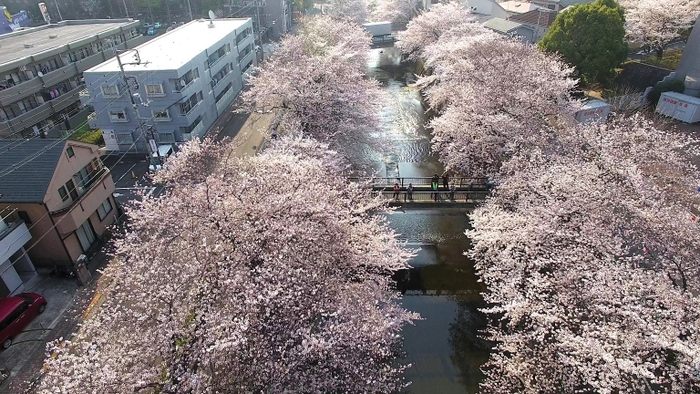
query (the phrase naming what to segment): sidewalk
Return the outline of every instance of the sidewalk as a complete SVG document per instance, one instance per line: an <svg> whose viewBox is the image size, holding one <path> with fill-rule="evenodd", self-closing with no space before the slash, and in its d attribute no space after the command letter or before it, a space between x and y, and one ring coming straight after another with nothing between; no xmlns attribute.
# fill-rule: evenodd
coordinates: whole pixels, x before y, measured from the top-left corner
<svg viewBox="0 0 700 394"><path fill-rule="evenodd" d="M46 312L33 321L26 329L39 329L46 327L48 331L31 331L23 333L21 339L24 343L19 343L0 353L0 366L10 373L3 381L0 377L0 392L4 394L21 394L32 393L34 384L42 377L42 370L46 356L45 343L58 339L69 340L77 331L84 318L92 309L100 287L100 274L98 270L106 264L108 257L101 250L91 260L88 266L92 275L92 280L85 286L79 288L74 278L54 278L44 274L38 275L26 291L36 292L45 296L48 301L48 307Z"/></svg>
<svg viewBox="0 0 700 394"><path fill-rule="evenodd" d="M264 136L273 123L276 115L274 112L261 114L256 112L249 115L248 118L234 138L230 142L231 147L235 150L235 154L239 157L252 156L258 153L262 148L266 141Z"/></svg>

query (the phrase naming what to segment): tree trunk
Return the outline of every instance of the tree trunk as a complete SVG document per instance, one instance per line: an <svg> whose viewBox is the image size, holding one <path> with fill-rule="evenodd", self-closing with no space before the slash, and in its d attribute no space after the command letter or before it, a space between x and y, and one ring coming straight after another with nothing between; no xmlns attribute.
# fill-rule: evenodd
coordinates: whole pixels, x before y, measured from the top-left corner
<svg viewBox="0 0 700 394"><path fill-rule="evenodd" d="M656 53L657 59L661 60L663 57L664 48L663 47L660 47L656 48Z"/></svg>

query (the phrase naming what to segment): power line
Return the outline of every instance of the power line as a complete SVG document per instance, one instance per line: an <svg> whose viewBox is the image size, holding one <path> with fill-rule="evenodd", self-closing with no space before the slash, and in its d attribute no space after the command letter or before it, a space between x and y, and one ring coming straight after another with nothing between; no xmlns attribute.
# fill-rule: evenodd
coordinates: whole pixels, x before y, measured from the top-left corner
<svg viewBox="0 0 700 394"><path fill-rule="evenodd" d="M38 245L39 242L54 229L65 219L71 215L64 215L49 228L47 230L39 239L35 241L34 245L25 250L23 254L18 257L14 260L16 261L28 254L28 252ZM110 172L120 162L129 151L138 141L143 135L139 135L134 141L127 151L123 153L111 168L107 167ZM32 229L45 218L50 215L50 211L46 210L47 212L40 218L33 223L33 225L28 228L28 232ZM93 177L89 179L89 183L90 182L95 179L99 176L102 176L102 173L98 171ZM17 242L20 240L17 238L9 245L8 249ZM10 265L6 270L0 272L0 275L14 266ZM105 156L109 158L109 155ZM56 197L53 194L52 197Z"/></svg>
<svg viewBox="0 0 700 394"><path fill-rule="evenodd" d="M7 175L17 169L31 162L42 154L55 146L59 143L68 139L76 132L76 130L88 124L88 120L75 127L72 132L57 140L57 142L38 151L33 155L19 163L14 164L11 168L0 173L0 177ZM40 134L27 139L21 139L19 143L10 147L11 149L15 149L22 144L37 138L40 138ZM122 96L118 96L106 104L99 110L100 112L117 101L121 99ZM155 71L150 72L151 76ZM150 75L146 77L146 79L150 78ZM140 113L136 116L140 118ZM99 111L95 111L96 114Z"/></svg>

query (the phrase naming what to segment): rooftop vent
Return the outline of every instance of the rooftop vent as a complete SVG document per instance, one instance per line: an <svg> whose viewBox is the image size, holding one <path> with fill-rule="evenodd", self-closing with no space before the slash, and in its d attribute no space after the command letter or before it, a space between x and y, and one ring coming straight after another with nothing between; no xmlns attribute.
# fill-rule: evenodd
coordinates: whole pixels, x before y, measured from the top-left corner
<svg viewBox="0 0 700 394"><path fill-rule="evenodd" d="M51 39L54 39L58 37L58 35L56 34L53 34L49 35L50 40Z"/></svg>

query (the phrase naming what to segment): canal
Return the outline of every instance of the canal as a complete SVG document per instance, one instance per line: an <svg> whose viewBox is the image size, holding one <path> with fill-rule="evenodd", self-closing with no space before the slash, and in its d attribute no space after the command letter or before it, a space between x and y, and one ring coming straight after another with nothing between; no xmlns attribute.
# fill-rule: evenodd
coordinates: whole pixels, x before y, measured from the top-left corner
<svg viewBox="0 0 700 394"><path fill-rule="evenodd" d="M412 394L452 394L475 393L482 378L480 366L487 360L490 346L479 337L479 333L486 325L485 317L477 310L484 305L480 293L483 289L474 272L473 263L462 254L471 246L463 231L470 225L465 209L411 209L399 210L387 215L389 224L417 253L410 263L411 268L397 274L397 286L404 295L402 302L406 309L420 313L422 319L403 329L405 361L413 366L406 371L406 380L413 382L404 392ZM430 136L423 126L425 121L424 111L418 90L410 86L415 80L413 66L401 63L401 52L394 48L372 49L368 63L369 74L380 81L384 98L381 113L382 126L375 136L381 141L385 151L367 154L375 161L374 166L383 176L429 177L436 173L442 174L444 168L430 150Z"/></svg>

